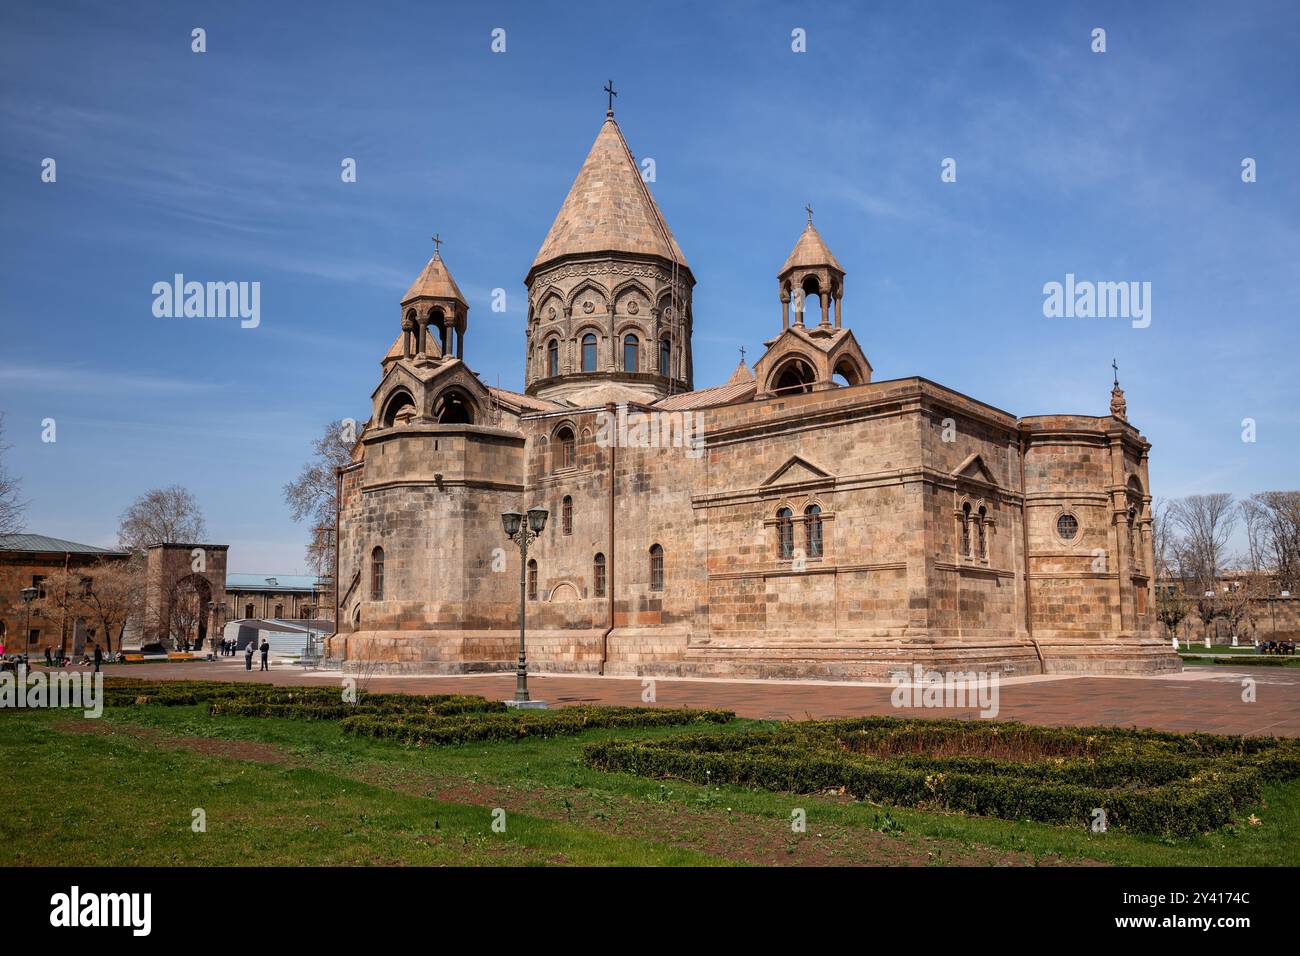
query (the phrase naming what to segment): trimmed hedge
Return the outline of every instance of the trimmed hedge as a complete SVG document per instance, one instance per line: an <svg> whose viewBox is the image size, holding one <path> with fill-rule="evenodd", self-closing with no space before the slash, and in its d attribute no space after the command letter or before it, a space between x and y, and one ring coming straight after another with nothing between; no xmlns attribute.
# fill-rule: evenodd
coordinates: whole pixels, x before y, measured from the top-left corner
<svg viewBox="0 0 1300 956"><path fill-rule="evenodd" d="M367 697L354 704L340 703L336 692L333 704L318 704L313 702L293 703L238 699L212 701L209 712L215 716L272 717L314 720L336 720L359 715L385 716L398 715L450 716L475 713L498 713L506 710L503 702L471 697L450 698L430 703L427 698L412 698L410 704L388 702L372 703Z"/></svg>
<svg viewBox="0 0 1300 956"><path fill-rule="evenodd" d="M105 703L109 706L186 706L207 703L212 714L231 716L260 716L302 719L331 720L359 714L381 715L385 714L443 716L477 712L502 712L505 708L503 703L465 695L362 694L354 705L343 702L341 688L325 686L293 687L265 684L212 681L140 681L114 677L105 682Z"/></svg>
<svg viewBox="0 0 1300 956"><path fill-rule="evenodd" d="M502 741L575 735L595 728L672 726L695 724L723 724L735 719L734 712L710 710L599 707L571 707L555 710L528 710L497 714L486 713L446 717L391 716L356 715L345 718L340 726L347 733L393 739L419 746L438 746L479 741Z"/></svg>
<svg viewBox="0 0 1300 956"><path fill-rule="evenodd" d="M185 706L206 703L213 716L268 717L308 720L338 720L345 732L431 746L465 742L574 735L596 727L674 726L731 721L735 714L721 711L644 709L609 707L575 707L552 711L542 710L508 711L504 702L466 695L363 694L355 705L341 701L341 687L299 687L220 681L148 681L112 677L104 682L107 706Z"/></svg>
<svg viewBox="0 0 1300 956"><path fill-rule="evenodd" d="M1265 738L1166 733L1116 728L1039 728L1019 724L879 717L842 721L816 721L733 735L685 735L647 741L590 743L583 751L583 764L603 771L801 793L840 789L862 800L1056 824L1088 826L1095 808L1104 809L1108 828L1188 837L1229 823L1235 811L1258 801L1261 782L1300 777L1300 741ZM981 750L1006 751L1003 758L978 755ZM952 756L932 753L946 747L960 751Z"/></svg>

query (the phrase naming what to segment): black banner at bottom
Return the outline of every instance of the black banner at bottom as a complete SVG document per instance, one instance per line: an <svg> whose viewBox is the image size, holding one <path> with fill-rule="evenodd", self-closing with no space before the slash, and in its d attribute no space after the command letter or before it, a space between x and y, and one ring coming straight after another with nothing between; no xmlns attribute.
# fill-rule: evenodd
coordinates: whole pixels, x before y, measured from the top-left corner
<svg viewBox="0 0 1300 956"><path fill-rule="evenodd" d="M826 934L895 927L974 938L1042 928L1070 942L1100 937L1155 936L1184 940L1193 935L1226 942L1260 930L1277 932L1290 920L1287 871L1256 869L1121 869L1101 868L731 869L406 869L364 868L307 869L285 868L125 869L8 869L3 875L7 928L22 938L32 935L77 936L123 944L240 941L258 933L292 931L296 941L338 944L353 938L372 942L380 925L399 932L402 923L473 926L489 933L550 935L559 928L720 938L732 944L752 937L761 941L782 923L807 934L810 919Z"/></svg>

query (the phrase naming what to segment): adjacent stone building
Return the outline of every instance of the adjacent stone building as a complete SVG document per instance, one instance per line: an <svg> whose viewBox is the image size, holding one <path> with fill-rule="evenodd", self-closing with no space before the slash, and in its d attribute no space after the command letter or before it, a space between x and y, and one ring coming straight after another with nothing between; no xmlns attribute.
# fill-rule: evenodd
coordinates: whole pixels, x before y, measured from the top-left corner
<svg viewBox="0 0 1300 956"><path fill-rule="evenodd" d="M195 543L163 543L150 546L146 552L142 640L144 645L160 644L181 649L208 650L208 638L219 633L229 612L226 602L225 586L228 545Z"/></svg>
<svg viewBox="0 0 1300 956"><path fill-rule="evenodd" d="M315 575L289 574L264 574L228 572L225 581L227 611L226 618L230 620L266 619L331 620L334 611L332 599L327 598L328 581Z"/></svg>
<svg viewBox="0 0 1300 956"><path fill-rule="evenodd" d="M743 361L725 383L696 390L691 351L694 279L610 111L524 282L528 295L523 394L487 387L463 360L469 308L437 251L403 298L353 464L340 472L338 629L331 652L356 666L431 673L513 669L518 627L519 551L502 533L501 513L540 505L550 512L545 532L531 547L526 575L529 666L548 671L795 678L880 678L909 665L1020 674L1048 672L1141 673L1179 668L1153 617L1148 443L1130 422L1116 381L1109 414L1018 417L919 376L880 382L843 314L847 275L809 219L777 273L771 334L752 369Z"/></svg>
<svg viewBox="0 0 1300 956"><path fill-rule="evenodd" d="M51 612L46 601L45 581L54 572L87 569L103 561L125 561L129 556L125 552L37 534L0 534L0 645L4 646L6 654L25 654L38 657L44 654L46 647L79 656L96 637L94 625L82 618L72 616L63 611ZM23 590L34 589L31 602L23 599Z"/></svg>

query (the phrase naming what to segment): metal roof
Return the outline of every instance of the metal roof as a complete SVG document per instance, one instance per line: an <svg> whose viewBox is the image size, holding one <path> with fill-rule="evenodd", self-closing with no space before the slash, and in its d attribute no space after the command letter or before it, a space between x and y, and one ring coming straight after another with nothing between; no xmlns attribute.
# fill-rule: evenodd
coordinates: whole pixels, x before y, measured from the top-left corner
<svg viewBox="0 0 1300 956"><path fill-rule="evenodd" d="M316 575L285 574L236 573L227 572L225 585L227 591L269 591L292 592L312 592L317 585L318 579Z"/></svg>
<svg viewBox="0 0 1300 956"><path fill-rule="evenodd" d="M227 626L235 626L262 631L271 631L285 633L331 632L333 628L332 622L318 619L302 620L274 619L243 619L228 622Z"/></svg>
<svg viewBox="0 0 1300 956"><path fill-rule="evenodd" d="M36 553L52 553L63 554L68 553L125 556L126 552L114 549L100 547L37 534L0 535L0 551L10 551Z"/></svg>

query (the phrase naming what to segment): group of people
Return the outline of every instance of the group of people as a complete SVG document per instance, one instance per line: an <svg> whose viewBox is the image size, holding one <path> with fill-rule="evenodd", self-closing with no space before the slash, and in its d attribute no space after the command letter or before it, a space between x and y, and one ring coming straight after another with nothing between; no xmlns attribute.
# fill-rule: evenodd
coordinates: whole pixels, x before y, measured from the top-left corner
<svg viewBox="0 0 1300 956"><path fill-rule="evenodd" d="M1270 640L1261 642L1257 646L1257 652L1263 654L1294 655L1296 650L1296 644L1295 640Z"/></svg>
<svg viewBox="0 0 1300 956"><path fill-rule="evenodd" d="M251 670L254 651L260 650L260 671L268 671L270 644L264 636L259 646L255 640L250 640L245 646L244 650L246 670ZM237 642L233 640L224 640L219 643L220 655L224 657L234 657L237 653Z"/></svg>
<svg viewBox="0 0 1300 956"><path fill-rule="evenodd" d="M93 648L76 659L66 654L62 648L56 649L47 645L44 649L44 663L48 668L67 667L75 663L84 666L93 666L95 672L99 671L104 662L121 662L125 656L120 652L105 654L98 643L94 643ZM15 670L18 665L30 666L29 654L6 654L4 644L0 644L0 670Z"/></svg>

